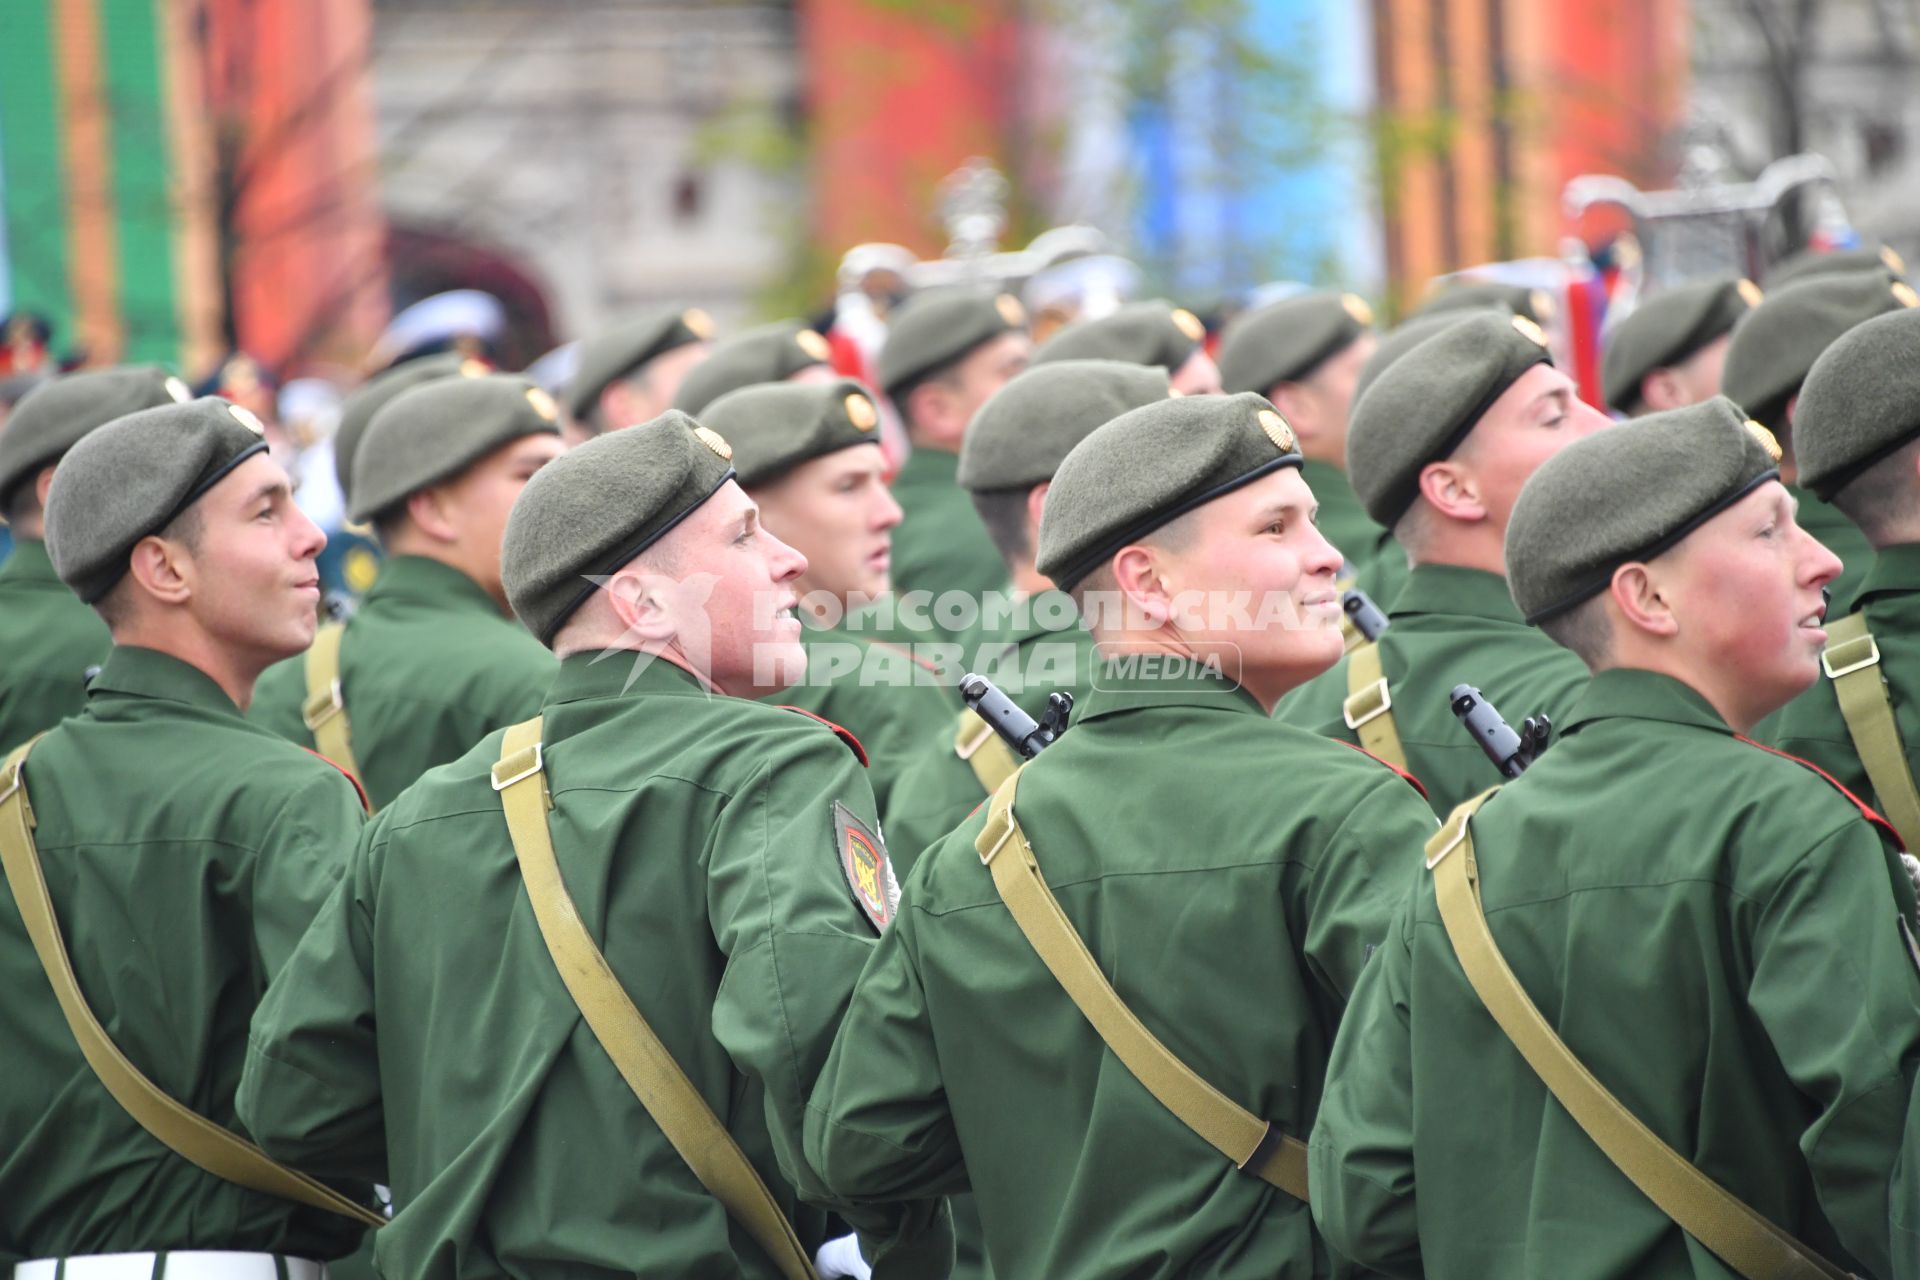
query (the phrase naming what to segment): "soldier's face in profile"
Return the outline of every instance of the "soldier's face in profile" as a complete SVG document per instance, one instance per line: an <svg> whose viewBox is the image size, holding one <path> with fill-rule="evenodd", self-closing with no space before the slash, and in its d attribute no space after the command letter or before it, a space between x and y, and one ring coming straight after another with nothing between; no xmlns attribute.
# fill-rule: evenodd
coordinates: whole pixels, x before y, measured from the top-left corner
<svg viewBox="0 0 1920 1280"><path fill-rule="evenodd" d="M1269 474L1194 511L1188 527L1165 554L1165 573L1176 592L1173 619L1184 642L1198 653L1218 655L1223 668L1270 708L1282 693L1333 665L1342 654L1341 609L1335 579L1343 558L1314 525L1315 498L1296 467Z"/></svg>
<svg viewBox="0 0 1920 1280"><path fill-rule="evenodd" d="M878 596L889 590L891 530L901 522L902 512L885 482L886 460L878 444L861 444L839 449L803 463L775 481L756 487L751 496L759 503L764 525L805 557L808 567L798 582L799 593L824 592L845 604L850 595Z"/></svg>
<svg viewBox="0 0 1920 1280"><path fill-rule="evenodd" d="M507 520L514 502L533 474L566 449L561 436L541 434L526 436L493 450L437 489L438 508L462 568L506 609L505 589L501 581L500 554Z"/></svg>
<svg viewBox="0 0 1920 1280"><path fill-rule="evenodd" d="M797 581L807 568L806 558L762 525L759 508L736 483L729 481L672 533L667 559L676 580L702 589L678 593L676 628L685 643L680 648L700 674L723 693L751 698L780 690L804 676L806 660L797 613ZM705 657L696 652L703 629Z"/></svg>
<svg viewBox="0 0 1920 1280"><path fill-rule="evenodd" d="M221 480L193 506L198 531L176 545L178 570L190 594L186 605L208 636L262 667L300 652L313 640L320 592L315 560L327 539L293 501L287 473L267 455L255 455Z"/></svg>
<svg viewBox="0 0 1920 1280"><path fill-rule="evenodd" d="M1709 682L1715 690L1704 689L1737 728L1745 729L1789 701L1819 677L1819 655L1828 637L1821 625L1822 589L1840 572L1841 561L1795 521L1793 498L1777 480L1764 485L1692 532L1677 546L1649 564L1649 572L1676 625L1675 643L1696 674L1694 683Z"/></svg>
<svg viewBox="0 0 1920 1280"><path fill-rule="evenodd" d="M1565 373L1547 365L1536 365L1515 381L1488 409L1453 456L1455 461L1470 468L1480 504L1495 528L1504 530L1522 485L1542 463L1575 440L1611 426L1609 418L1579 399L1574 383Z"/></svg>

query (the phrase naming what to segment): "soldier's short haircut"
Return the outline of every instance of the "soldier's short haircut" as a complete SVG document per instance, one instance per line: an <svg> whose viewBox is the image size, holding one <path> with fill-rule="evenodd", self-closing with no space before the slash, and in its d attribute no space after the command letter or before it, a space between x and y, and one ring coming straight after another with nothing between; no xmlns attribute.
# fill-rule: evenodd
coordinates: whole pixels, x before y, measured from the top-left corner
<svg viewBox="0 0 1920 1280"><path fill-rule="evenodd" d="M1853 522L1876 548L1912 537L1909 529L1915 510L1916 467L1920 465L1920 438L1915 438L1868 467L1832 496L1832 504Z"/></svg>
<svg viewBox="0 0 1920 1280"><path fill-rule="evenodd" d="M1597 671L1609 659L1612 648L1612 626L1606 611L1607 593L1603 592L1559 614L1538 623L1541 630L1551 639L1583 660L1591 670Z"/></svg>
<svg viewBox="0 0 1920 1280"><path fill-rule="evenodd" d="M1030 563L1034 554L1034 545L1029 522L1028 505L1031 489L1014 488L970 493L971 501L989 536L1009 568Z"/></svg>
<svg viewBox="0 0 1920 1280"><path fill-rule="evenodd" d="M156 536L182 543L191 554L200 550L205 527L203 510L196 503L183 510L158 532ZM128 573L104 596L94 602L93 608L111 630L128 620L130 597L134 590L132 573Z"/></svg>

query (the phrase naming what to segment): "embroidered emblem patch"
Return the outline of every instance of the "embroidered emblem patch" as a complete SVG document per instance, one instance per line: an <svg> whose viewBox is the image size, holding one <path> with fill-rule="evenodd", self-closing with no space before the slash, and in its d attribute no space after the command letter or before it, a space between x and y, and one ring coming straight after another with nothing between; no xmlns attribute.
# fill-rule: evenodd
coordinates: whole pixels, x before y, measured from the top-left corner
<svg viewBox="0 0 1920 1280"><path fill-rule="evenodd" d="M844 804L836 801L833 807L836 847L843 872L859 907L878 930L884 931L895 918L900 891L889 857L879 836L862 823Z"/></svg>

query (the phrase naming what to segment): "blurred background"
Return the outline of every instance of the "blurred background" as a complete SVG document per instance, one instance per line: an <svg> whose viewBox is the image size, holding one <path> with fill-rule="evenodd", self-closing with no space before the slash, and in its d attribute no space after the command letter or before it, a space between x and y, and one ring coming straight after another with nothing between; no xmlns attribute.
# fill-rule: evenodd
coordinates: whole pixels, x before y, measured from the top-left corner
<svg viewBox="0 0 1920 1280"><path fill-rule="evenodd" d="M317 376L345 386L443 330L465 328L509 369L639 307L670 302L706 308L724 329L789 314L831 326L836 298L977 275L1018 287L1042 326L1132 296L1172 296L1209 320L1294 285L1333 284L1367 295L1390 320L1442 274L1472 269L1561 294L1573 342L1620 289L1730 269L1755 276L1794 248L1885 242L1910 256L1920 245L1920 0L821 0L688 4L570 0L8 0L0 14L0 315L10 317L0 369L157 359L232 393Z"/></svg>

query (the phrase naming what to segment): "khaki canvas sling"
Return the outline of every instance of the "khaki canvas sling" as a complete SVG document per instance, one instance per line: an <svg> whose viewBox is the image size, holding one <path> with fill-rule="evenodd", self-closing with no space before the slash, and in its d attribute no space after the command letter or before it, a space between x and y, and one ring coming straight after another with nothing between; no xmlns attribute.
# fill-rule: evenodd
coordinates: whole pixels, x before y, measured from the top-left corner
<svg viewBox="0 0 1920 1280"><path fill-rule="evenodd" d="M1307 1146L1227 1098L1167 1049L1123 1002L1104 975L1042 877L1032 846L1013 811L1020 770L1016 770L994 791L986 824L975 845L1014 921L1042 961L1121 1063L1178 1119L1243 1171L1305 1202L1308 1198Z"/></svg>
<svg viewBox="0 0 1920 1280"><path fill-rule="evenodd" d="M24 780L24 763L37 738L14 750L0 769L0 861L29 938L85 1060L115 1101L153 1138L209 1174L255 1192L305 1204L375 1227L385 1225L385 1217L302 1173L278 1163L252 1143L185 1107L156 1086L115 1045L84 999L63 940L33 834L35 822Z"/></svg>
<svg viewBox="0 0 1920 1280"><path fill-rule="evenodd" d="M1404 771L1410 767L1391 711L1392 701L1377 642L1366 642L1354 648L1348 656L1348 695L1343 704L1343 718L1347 727L1356 732L1366 751Z"/></svg>
<svg viewBox="0 0 1920 1280"><path fill-rule="evenodd" d="M1021 766L1021 761L1013 749L993 728L987 721L969 709L961 713L957 724L954 751L960 759L967 762L986 793L991 796Z"/></svg>
<svg viewBox="0 0 1920 1280"><path fill-rule="evenodd" d="M1857 754L1883 810L1907 849L1920 851L1920 799L1895 719L1879 650L1863 612L1856 612L1829 626L1829 642L1822 654L1823 669L1833 684L1838 704Z"/></svg>
<svg viewBox="0 0 1920 1280"><path fill-rule="evenodd" d="M757 1171L633 1003L581 919L561 875L546 816L553 804L545 778L541 739L543 719L538 717L508 728L492 776L540 932L567 989L589 1027L645 1109L700 1182L779 1267L786 1280L813 1280L815 1272L806 1250Z"/></svg>
<svg viewBox="0 0 1920 1280"><path fill-rule="evenodd" d="M342 699L340 653L345 624L330 621L319 627L304 659L306 698L302 710L303 721L313 736L318 753L351 774L357 782L364 779L352 752L349 720Z"/></svg>
<svg viewBox="0 0 1920 1280"><path fill-rule="evenodd" d="M1427 845L1426 867L1433 872L1438 906L1447 935L1472 988L1500 1028L1561 1105L1610 1160L1667 1216L1747 1280L1844 1280L1849 1275L1825 1261L1695 1167L1642 1123L1580 1062L1537 1009L1499 951L1483 913L1469 821L1498 787L1459 805Z"/></svg>

